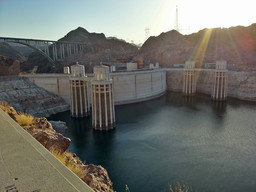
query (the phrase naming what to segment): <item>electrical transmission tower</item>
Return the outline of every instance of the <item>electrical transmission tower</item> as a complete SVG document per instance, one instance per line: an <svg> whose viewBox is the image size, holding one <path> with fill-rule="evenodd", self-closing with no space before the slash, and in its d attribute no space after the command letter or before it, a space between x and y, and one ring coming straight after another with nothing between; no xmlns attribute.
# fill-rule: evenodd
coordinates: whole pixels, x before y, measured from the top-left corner
<svg viewBox="0 0 256 192"><path fill-rule="evenodd" d="M175 30L179 32L180 28L179 30L178 16L178 6L176 6L176 17Z"/></svg>
<svg viewBox="0 0 256 192"><path fill-rule="evenodd" d="M145 42L149 37L149 35L150 29L151 28L147 27L145 29Z"/></svg>
<svg viewBox="0 0 256 192"><path fill-rule="evenodd" d="M178 6L176 6L176 12L175 25L174 29L180 33L186 34L190 34L190 26L186 27L180 27L179 24L179 19Z"/></svg>

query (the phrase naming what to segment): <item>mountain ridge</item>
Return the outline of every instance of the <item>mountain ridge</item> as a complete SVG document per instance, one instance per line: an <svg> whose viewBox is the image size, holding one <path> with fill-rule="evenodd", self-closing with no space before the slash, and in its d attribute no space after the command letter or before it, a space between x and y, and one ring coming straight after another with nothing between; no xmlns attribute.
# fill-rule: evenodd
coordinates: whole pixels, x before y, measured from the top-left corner
<svg viewBox="0 0 256 192"><path fill-rule="evenodd" d="M73 64L77 61L86 66L88 72L92 72L93 66L103 62L118 62L118 60L123 60L129 62L135 62L142 57L145 64L157 62L162 66L173 67L174 64L179 63L184 63L188 60L195 60L197 67L200 67L204 63L216 62L216 60L223 59L229 63L239 66L236 68L242 70L244 69L255 68L256 58L256 23L249 26L235 26L228 28L206 28L194 33L187 35L183 35L177 31L173 30L167 32L163 32L157 36L151 36L144 43L140 49L134 45L126 42L124 40L113 37L106 37L104 33L88 32L85 28L79 27L69 32L57 41L72 41L81 42L87 44L86 48L77 55L71 55L70 57L66 57L64 61L58 62L54 68L52 66L43 56L35 52L31 53L28 57L27 62L23 63L25 71L32 70L35 65L39 66L37 71L40 73L56 72L61 73L63 66L69 66ZM19 60L27 60L19 53L12 54ZM0 54L8 57L8 51L2 52L0 50ZM51 48L50 49L50 53L52 53Z"/></svg>
<svg viewBox="0 0 256 192"><path fill-rule="evenodd" d="M165 66L172 67L176 63L185 63L186 60L195 60L198 65L209 62L214 62L217 60L222 59L227 60L228 63L233 63L237 65L255 65L256 61L256 24L252 24L247 27L243 26L239 26L227 28L209 28L203 29L195 33L187 35L183 35L177 32L173 31L162 33L159 36L151 37L144 43L138 53L138 57L143 57L146 63L157 62Z"/></svg>

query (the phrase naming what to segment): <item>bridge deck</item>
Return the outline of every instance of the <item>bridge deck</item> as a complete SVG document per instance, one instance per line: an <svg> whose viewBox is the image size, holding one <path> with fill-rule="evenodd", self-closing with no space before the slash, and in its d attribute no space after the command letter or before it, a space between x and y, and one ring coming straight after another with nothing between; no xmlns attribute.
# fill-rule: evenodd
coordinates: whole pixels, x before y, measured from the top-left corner
<svg viewBox="0 0 256 192"><path fill-rule="evenodd" d="M0 191L6 192L8 191L23 192L46 192L51 191L58 192L76 192L74 191L92 192L93 190L89 187L61 163L46 149L21 127L0 109Z"/></svg>

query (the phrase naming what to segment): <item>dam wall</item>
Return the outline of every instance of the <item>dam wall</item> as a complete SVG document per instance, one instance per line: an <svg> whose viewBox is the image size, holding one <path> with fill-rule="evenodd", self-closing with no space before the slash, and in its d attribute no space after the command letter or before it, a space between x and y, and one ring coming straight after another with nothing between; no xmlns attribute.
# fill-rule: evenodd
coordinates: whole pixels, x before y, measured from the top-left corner
<svg viewBox="0 0 256 192"><path fill-rule="evenodd" d="M144 71L113 73L111 75L113 79L114 95L116 105L117 104L125 104L137 102L151 99L155 97L157 97L165 93L166 89L166 71L162 69L158 70L150 70Z"/></svg>
<svg viewBox="0 0 256 192"><path fill-rule="evenodd" d="M183 68L177 69L168 69L148 70L142 71L120 72L110 73L113 80L114 93L115 105L123 104L127 104L151 99L165 93L166 90L178 92L182 92L183 80ZM227 93L229 97L232 97L244 100L256 101L256 71L249 72L227 71L228 80ZM63 74L26 74L28 75L21 75L28 78L37 85L47 90L60 96L68 103L70 103L69 82L69 75ZM211 94L212 90L214 74L214 69L196 69L196 92L198 93ZM93 74L86 74L90 77L93 77Z"/></svg>
<svg viewBox="0 0 256 192"><path fill-rule="evenodd" d="M132 103L151 99L159 96L165 93L166 89L166 73L165 69L158 69L154 70L135 71L127 72L116 72L109 74L113 80L114 96L115 103L116 105ZM27 74L20 76L29 78L30 80L38 86L58 95L63 98L66 102L70 104L70 94L69 75L65 74ZM93 77L93 74L86 74L89 78Z"/></svg>
<svg viewBox="0 0 256 192"><path fill-rule="evenodd" d="M69 88L70 90L69 79L69 75L65 74L30 74L26 75L21 75L22 77L26 77L28 78L34 83L38 86L43 88L47 90L48 91L60 96L61 97L68 103L70 103L70 93Z"/></svg>

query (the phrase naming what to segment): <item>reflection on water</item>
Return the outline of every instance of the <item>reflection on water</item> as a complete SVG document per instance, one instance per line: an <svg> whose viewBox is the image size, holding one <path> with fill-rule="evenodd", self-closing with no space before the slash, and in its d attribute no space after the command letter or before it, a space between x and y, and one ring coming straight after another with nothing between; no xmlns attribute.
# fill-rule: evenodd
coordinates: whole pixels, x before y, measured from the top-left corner
<svg viewBox="0 0 256 192"><path fill-rule="evenodd" d="M52 116L50 119L66 121L69 128L66 136L72 139L69 150L75 153L84 161L90 163L99 164L106 168L113 182L116 191L125 191L125 184L129 186L130 191L168 191L168 184L179 181L183 181L199 191L220 192L238 191L255 192L256 188L256 107L255 103L245 102L229 98L226 102L213 102L209 96L198 94L194 97L184 97L181 93L169 93L161 97L150 101L116 107L116 116L117 126L115 130L108 132L101 132L93 131L91 127L91 117L83 119L74 119L69 116L69 112L60 113Z"/></svg>

